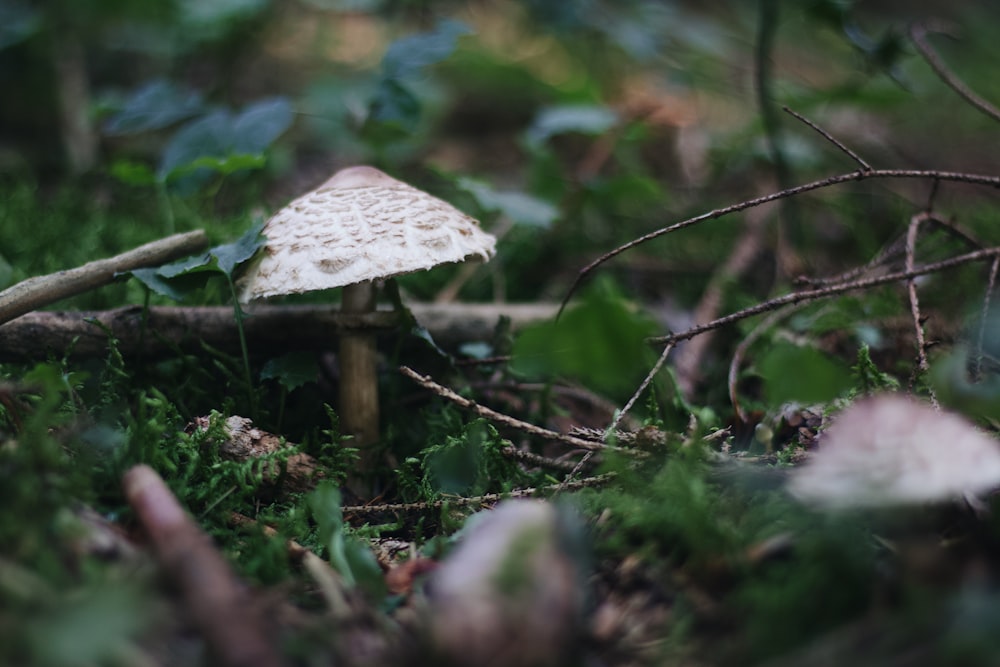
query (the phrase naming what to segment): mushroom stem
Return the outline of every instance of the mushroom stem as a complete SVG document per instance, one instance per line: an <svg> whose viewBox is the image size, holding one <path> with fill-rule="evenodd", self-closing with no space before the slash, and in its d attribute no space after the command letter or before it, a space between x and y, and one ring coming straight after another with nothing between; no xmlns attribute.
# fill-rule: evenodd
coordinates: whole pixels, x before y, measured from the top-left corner
<svg viewBox="0 0 1000 667"><path fill-rule="evenodd" d="M363 472L370 472L374 462L368 448L379 439L379 414L376 357L376 342L373 332L358 331L344 331L340 338L339 359L341 377L340 396L340 419L343 432L353 436L361 454L361 467ZM369 313L375 310L375 287L370 280L343 287L341 311L345 313Z"/></svg>

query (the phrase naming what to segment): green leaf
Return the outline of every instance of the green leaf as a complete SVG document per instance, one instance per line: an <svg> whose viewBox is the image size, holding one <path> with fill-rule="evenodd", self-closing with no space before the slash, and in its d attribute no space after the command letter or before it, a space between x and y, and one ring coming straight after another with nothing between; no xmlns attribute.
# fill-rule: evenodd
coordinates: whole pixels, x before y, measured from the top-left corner
<svg viewBox="0 0 1000 667"><path fill-rule="evenodd" d="M472 32L468 26L461 22L449 19L439 21L432 31L412 35L401 38L392 43L383 58L382 64L383 76L389 79L397 79L411 77L420 73L423 68L446 59L455 49L458 37Z"/></svg>
<svg viewBox="0 0 1000 667"><path fill-rule="evenodd" d="M332 482L326 481L320 483L317 487L306 499L318 529L320 543L326 547L330 564L343 578L345 583L350 587L359 586L373 596L381 595L384 590L384 582L381 570L371 550L361 541L345 532L341 503L342 499L339 489Z"/></svg>
<svg viewBox="0 0 1000 667"><path fill-rule="evenodd" d="M512 368L515 372L532 377L550 378L560 376L577 380L598 392L616 396L626 396L634 389L652 363L652 353L645 339L654 334L656 328L653 322L638 312L605 280L599 282L584 294L580 304L566 311L558 321L547 322L524 329L514 343Z"/></svg>
<svg viewBox="0 0 1000 667"><path fill-rule="evenodd" d="M261 379L275 379L289 392L308 383L316 381L318 374L318 367L315 355L308 352L292 352L267 361L261 371Z"/></svg>
<svg viewBox="0 0 1000 667"><path fill-rule="evenodd" d="M547 201L522 192L500 192L483 182L464 177L457 180L458 187L470 193L484 211L498 212L506 216L515 223L546 229L559 217L559 208Z"/></svg>
<svg viewBox="0 0 1000 667"><path fill-rule="evenodd" d="M258 250L264 246L266 239L261 233L265 222L261 221L250 228L238 239L234 242L217 246L209 250L209 255L216 260L218 268L227 275L231 276L237 266L251 258Z"/></svg>
<svg viewBox="0 0 1000 667"><path fill-rule="evenodd" d="M225 110L217 110L187 124L172 137L165 148L158 170L159 179L167 180L190 174L195 162L202 158L217 158L222 162L203 162L201 168L233 167L224 160L234 156L251 156L255 158L266 150L292 123L292 107L286 98L279 97L259 101L246 107L242 112L235 114ZM256 167L263 163L255 160L245 163L252 167Z"/></svg>
<svg viewBox="0 0 1000 667"><path fill-rule="evenodd" d="M130 134L165 128L175 123L192 117L202 112L206 106L199 92L182 89L172 82L157 79L139 88L125 101L121 109L109 118L105 125L105 132L112 135Z"/></svg>
<svg viewBox="0 0 1000 667"><path fill-rule="evenodd" d="M567 105L547 108L540 112L527 132L526 137L529 147L538 148L553 136L571 132L587 134L600 134L611 128L618 120L617 114L607 107L594 105Z"/></svg>
<svg viewBox="0 0 1000 667"><path fill-rule="evenodd" d="M414 131L418 127L422 105L407 87L395 79L384 79L378 84L369 106L369 111L364 130L370 136L383 136L395 135L404 136Z"/></svg>
<svg viewBox="0 0 1000 667"><path fill-rule="evenodd" d="M159 273L159 269L153 268L144 268L130 271L131 276L137 279L153 292L159 295L178 301L183 301L189 291L180 289Z"/></svg>
<svg viewBox="0 0 1000 667"><path fill-rule="evenodd" d="M42 25L42 13L37 8L26 2L1 2L0 7L0 49L16 44L26 39L38 31Z"/></svg>
<svg viewBox="0 0 1000 667"><path fill-rule="evenodd" d="M771 346L756 365L764 381L764 389L771 404L781 404L795 402L806 405L828 402L848 391L852 386L851 370L844 364L814 348L780 342Z"/></svg>

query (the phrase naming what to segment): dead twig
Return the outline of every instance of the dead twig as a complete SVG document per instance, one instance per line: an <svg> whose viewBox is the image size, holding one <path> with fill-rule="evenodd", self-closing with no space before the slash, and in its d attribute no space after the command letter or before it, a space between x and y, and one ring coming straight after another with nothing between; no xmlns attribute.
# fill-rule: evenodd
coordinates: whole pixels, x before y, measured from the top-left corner
<svg viewBox="0 0 1000 667"><path fill-rule="evenodd" d="M177 258L193 254L206 248L209 244L208 237L202 229L157 240L111 258L93 261L76 268L47 275L29 278L5 290L0 293L0 325L26 313L68 297L86 292L114 281L118 274L139 268L157 266Z"/></svg>
<svg viewBox="0 0 1000 667"><path fill-rule="evenodd" d="M944 83L954 90L959 96L975 108L1000 123L1000 110L974 92L958 77L950 71L925 38L930 31L925 24L916 23L910 26L910 38L918 51Z"/></svg>
<svg viewBox="0 0 1000 667"><path fill-rule="evenodd" d="M861 170L829 177L713 210L660 229L655 230L622 245L602 255L581 269L561 303L559 310L560 314L586 278L599 266L619 255L642 244L665 235L705 221L719 218L729 214L753 208L770 202L845 183L863 181L873 179L929 179L995 187L1000 188L1000 176L928 170L874 169L869 171Z"/></svg>
<svg viewBox="0 0 1000 667"><path fill-rule="evenodd" d="M929 370L929 365L926 353L926 343L916 287L916 278L909 278L906 282L911 315L915 331L915 336L917 351L917 369L911 377L910 386L911 391L918 374L926 374ZM915 265L916 239L920 224L931 215L927 212L921 212L911 217L907 230L906 241L905 268L906 272L912 272ZM939 407L932 387L929 391L931 401L934 406Z"/></svg>
<svg viewBox="0 0 1000 667"><path fill-rule="evenodd" d="M984 295L980 318L976 349L975 362L972 375L972 380L976 382L980 381L982 376L983 347L986 331L989 312L995 289L998 273L1000 269L1000 258L995 258L991 264L987 285Z"/></svg>
<svg viewBox="0 0 1000 667"><path fill-rule="evenodd" d="M472 497L452 497L430 502L401 503L393 504L347 506L343 507L344 516L366 516L382 513L413 512L424 512L438 510L445 506L456 507L465 507L479 505L490 505L505 499L531 497L548 493L563 492L595 487L608 483L616 477L615 473L607 473L562 484L553 484L540 487L530 487L503 493L486 494Z"/></svg>
<svg viewBox="0 0 1000 667"><path fill-rule="evenodd" d="M728 256L711 277L693 313L693 322L707 321L718 316L726 288L739 281L740 277L752 267L754 260L760 253L768 223L777 212L775 203L748 210L742 232L731 248ZM674 364L678 390L685 399L690 399L700 380L704 367L704 361L713 338L711 334L690 341L678 349Z"/></svg>
<svg viewBox="0 0 1000 667"><path fill-rule="evenodd" d="M747 350L766 332L772 328L779 321L786 318L807 304L804 303L786 306L772 313L751 330L739 343L735 349L729 366L727 378L727 386L730 400L737 418L743 423L747 423L747 418L738 399L737 390L738 373Z"/></svg>
<svg viewBox="0 0 1000 667"><path fill-rule="evenodd" d="M481 405L472 400L461 396L450 389L433 381L429 376L423 376L406 366L399 367L400 373L441 397L490 421L510 427L532 436L558 442L581 449L603 451L601 450L628 451L604 443L585 439L556 432L523 421Z"/></svg>
<svg viewBox="0 0 1000 667"><path fill-rule="evenodd" d="M782 109L815 131L858 164L862 170L867 172L873 170L870 164L863 159L856 153L848 147L812 121L808 119L786 106L783 106Z"/></svg>
<svg viewBox="0 0 1000 667"><path fill-rule="evenodd" d="M669 344L692 338L710 330L731 324L746 318L775 310L785 305L808 302L857 290L862 290L881 285L908 280L912 278L930 274L970 263L994 258L1000 256L1000 247L992 247L971 252L919 267L911 271L896 272L816 289L790 293L755 305L704 324L694 326L683 332L650 338L649 342L655 344Z"/></svg>
<svg viewBox="0 0 1000 667"><path fill-rule="evenodd" d="M664 348L657 361L636 390L623 407L615 416L609 427L609 431L615 431L621 421L634 405L639 398L662 368L666 361L673 347L673 343L668 343Z"/></svg>
<svg viewBox="0 0 1000 667"><path fill-rule="evenodd" d="M223 557L213 546L209 537L188 516L158 474L149 466L139 465L128 470L122 480L125 495L149 539L154 555L169 578L181 591L189 616L201 632L219 664L229 667L278 667L284 662L267 638L266 625L250 602L246 586L239 581Z"/></svg>

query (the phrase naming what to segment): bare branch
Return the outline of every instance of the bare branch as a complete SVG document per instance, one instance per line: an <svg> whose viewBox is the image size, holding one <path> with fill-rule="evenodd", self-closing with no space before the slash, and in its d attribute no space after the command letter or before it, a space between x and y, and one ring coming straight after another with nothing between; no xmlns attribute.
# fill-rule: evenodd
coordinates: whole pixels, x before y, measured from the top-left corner
<svg viewBox="0 0 1000 667"><path fill-rule="evenodd" d="M673 347L673 343L668 343L664 348L659 358L642 382L620 411L617 414L609 426L609 430L616 430L623 417L627 414L641 395L659 372L665 363Z"/></svg>
<svg viewBox="0 0 1000 667"><path fill-rule="evenodd" d="M907 278L907 291L911 314L914 327L917 351L917 368L911 380L910 390L917 374L924 374L930 371L926 353L926 345L916 286L915 277ZM924 212L913 215L907 228L905 262L905 271L910 272L914 271L917 234L921 223L930 217L930 213ZM931 402L938 408L937 400L932 387L930 393Z"/></svg>
<svg viewBox="0 0 1000 667"><path fill-rule="evenodd" d="M910 38L919 52L939 77L961 97L972 106L996 121L1000 121L1000 110L974 92L952 72L948 68L930 45L926 38L929 31L926 25L917 23L910 26Z"/></svg>
<svg viewBox="0 0 1000 667"><path fill-rule="evenodd" d="M602 443L556 432L523 421L481 405L472 400L461 396L450 389L433 381L429 376L423 376L406 366L399 367L400 373L441 397L463 408L474 412L485 419L516 429L524 433L548 440L556 441L584 450L600 450L630 451Z"/></svg>
<svg viewBox="0 0 1000 667"><path fill-rule="evenodd" d="M505 499L529 497L550 493L570 491L600 486L609 482L615 478L616 474L612 472L565 483L553 484L542 487L531 487L513 490L506 493L497 493L471 497L455 496L431 502L424 502L347 506L343 507L344 517L367 516L382 513L411 512L423 512L440 509L445 506L461 506L490 505Z"/></svg>
<svg viewBox="0 0 1000 667"><path fill-rule="evenodd" d="M858 164L862 170L868 172L874 169L856 153L825 130L820 127L812 121L808 119L786 106L782 106L784 111L802 122L815 131Z"/></svg>
<svg viewBox="0 0 1000 667"><path fill-rule="evenodd" d="M777 309L788 304L801 303L837 295L856 290L866 289L880 285L907 280L912 278L937 272L969 263L990 259L1000 256L1000 246L975 251L923 266L912 271L897 272L826 287L787 294L739 311L704 324L698 325L680 333L651 338L650 342L656 344L670 344L689 339L713 329L728 325L740 320Z"/></svg>
<svg viewBox="0 0 1000 667"><path fill-rule="evenodd" d="M875 179L932 179L995 187L1000 188L1000 176L927 170L907 170L895 169L879 170L873 169L869 171L861 170L829 177L710 211L666 227L655 230L620 246L604 254L583 268L578 274L561 303L559 311L560 314L581 284L597 267L624 252L659 237L702 222L745 210L773 201L840 184Z"/></svg>

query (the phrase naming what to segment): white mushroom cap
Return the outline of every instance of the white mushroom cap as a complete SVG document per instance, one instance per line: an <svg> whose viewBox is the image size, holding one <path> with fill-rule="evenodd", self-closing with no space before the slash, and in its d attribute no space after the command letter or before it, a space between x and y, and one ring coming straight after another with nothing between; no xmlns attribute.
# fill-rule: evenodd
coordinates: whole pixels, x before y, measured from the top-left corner
<svg viewBox="0 0 1000 667"><path fill-rule="evenodd" d="M925 503L958 498L965 494L976 494L1000 487L1000 444L958 415L938 411L929 405L903 396L888 394L859 401L842 411L819 439L819 451L805 464L794 471L788 487L790 492L801 500L832 508L873 507Z"/></svg>
<svg viewBox="0 0 1000 667"><path fill-rule="evenodd" d="M346 286L364 281L382 279L476 256L488 260L495 252L495 237L481 230L476 221L445 202L395 179L372 167L360 166L341 170L317 189L293 201L269 219L262 231L268 239L264 251L240 281L240 301Z"/></svg>

